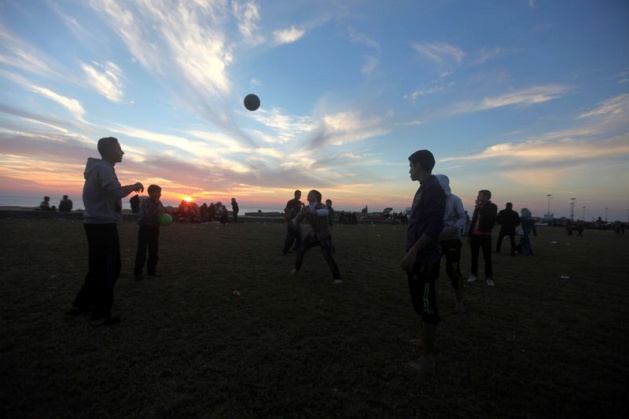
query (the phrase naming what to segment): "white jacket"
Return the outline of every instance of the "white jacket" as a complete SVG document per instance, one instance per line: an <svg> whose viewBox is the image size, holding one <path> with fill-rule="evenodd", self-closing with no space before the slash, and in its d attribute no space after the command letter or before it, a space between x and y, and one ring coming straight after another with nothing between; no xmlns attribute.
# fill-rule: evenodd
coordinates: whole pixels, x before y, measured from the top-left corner
<svg viewBox="0 0 629 419"><path fill-rule="evenodd" d="M451 231L444 240L456 239L460 238L461 233L465 227L467 222L462 201L458 196L452 193L449 184L449 179L446 175L438 174L435 175L446 195L446 207L444 215L444 231L447 230Z"/></svg>

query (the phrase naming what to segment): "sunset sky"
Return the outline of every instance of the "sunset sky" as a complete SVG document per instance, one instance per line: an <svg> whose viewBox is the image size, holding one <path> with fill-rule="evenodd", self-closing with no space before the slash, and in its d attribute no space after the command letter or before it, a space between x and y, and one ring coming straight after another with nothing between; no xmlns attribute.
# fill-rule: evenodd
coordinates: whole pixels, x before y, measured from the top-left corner
<svg viewBox="0 0 629 419"><path fill-rule="evenodd" d="M1 0L0 5L0 196L52 196L53 205L65 193L79 206L86 158L97 157L96 142L101 137L116 136L126 154L116 169L122 183L160 184L167 205L189 196L197 203L223 201L236 197L243 208L282 208L295 189L317 189L339 209L402 210L410 205L418 184L408 179L408 155L425 147L438 159L434 173L445 173L469 212L478 189L490 189L499 208L509 201L542 217L549 203L555 216L569 216L571 198L576 198L575 218L629 219L629 3L625 0L477 0L312 0L308 1L152 0ZM263 105L255 112L246 111L242 102L247 93L257 93Z"/></svg>

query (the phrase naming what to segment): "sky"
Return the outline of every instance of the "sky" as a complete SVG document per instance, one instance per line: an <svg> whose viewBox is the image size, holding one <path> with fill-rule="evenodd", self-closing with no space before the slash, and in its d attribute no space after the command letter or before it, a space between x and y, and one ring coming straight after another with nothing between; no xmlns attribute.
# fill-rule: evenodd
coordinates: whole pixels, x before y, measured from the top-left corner
<svg viewBox="0 0 629 419"><path fill-rule="evenodd" d="M629 220L629 2L622 0L389 0L245 1L221 0L0 0L0 196L51 196L53 204L67 193L80 208L85 159L99 156L95 146L100 137L116 136L126 154L116 168L121 183L160 184L164 203L177 205L185 197L201 204L237 198L241 208L283 208L295 189L317 189L340 210L359 210L368 204L370 212L392 207L397 212L409 207L419 184L409 179L408 156L418 149L432 150L437 162L433 173L445 173L470 214L479 189L489 189L499 209L512 201L516 210L527 207L538 217L547 212L573 218ZM244 109L243 98L251 92L259 96L262 106L253 112Z"/></svg>

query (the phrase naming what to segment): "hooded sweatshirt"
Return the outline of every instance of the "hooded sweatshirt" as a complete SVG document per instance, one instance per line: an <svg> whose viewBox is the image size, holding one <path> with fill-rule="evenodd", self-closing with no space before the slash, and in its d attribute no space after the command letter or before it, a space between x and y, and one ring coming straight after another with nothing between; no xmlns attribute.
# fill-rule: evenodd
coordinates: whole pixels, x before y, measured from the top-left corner
<svg viewBox="0 0 629 419"><path fill-rule="evenodd" d="M443 240L451 240L460 238L460 232L466 227L466 218L462 201L458 196L452 193L449 184L449 179L446 175L438 174L434 177L436 177L446 196L446 207L444 217L444 232L447 231L448 233L444 235Z"/></svg>
<svg viewBox="0 0 629 419"><path fill-rule="evenodd" d="M83 201L85 208L83 215L84 224L119 224L122 219L122 199L123 191L114 169L114 165L102 159L88 158L84 174L85 182L83 190Z"/></svg>

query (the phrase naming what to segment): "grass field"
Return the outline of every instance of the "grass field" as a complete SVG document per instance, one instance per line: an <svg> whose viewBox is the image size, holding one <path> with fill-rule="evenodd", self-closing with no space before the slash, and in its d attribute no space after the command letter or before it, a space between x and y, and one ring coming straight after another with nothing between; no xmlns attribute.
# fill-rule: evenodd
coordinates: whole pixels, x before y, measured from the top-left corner
<svg viewBox="0 0 629 419"><path fill-rule="evenodd" d="M417 336L420 321L411 308L405 276L398 266L403 254L405 225L337 225L334 230L335 256L344 278L343 285L332 285L332 276L316 248L307 254L300 277L289 277L294 257L281 255L284 225L251 223L224 226L179 224L161 229L159 273L162 277L137 281L131 275L138 227L129 221L120 226L124 272L116 287L114 313L126 318L120 326L91 327L86 317L66 318L65 314L83 280L87 263L86 241L80 220L4 219L0 221L0 287L1 321L0 346L0 417L279 417L302 418L353 417L394 418L427 417L460 418L625 417L629 404L628 376L629 310L628 270L629 237L610 232L586 230L583 238L567 237L561 228L542 228L533 242L535 258L513 257L494 254L495 288L480 281L464 289L468 313L455 313L453 293L443 270L439 286L439 301L442 318L437 337L438 360L435 372L422 377L405 369L402 363L417 356L417 349L407 342ZM469 276L469 249L463 246L463 276Z"/></svg>

